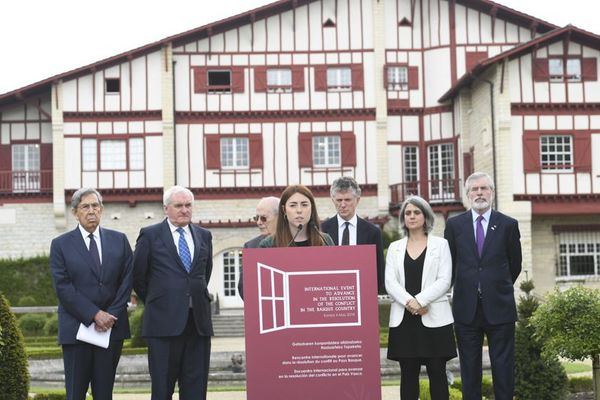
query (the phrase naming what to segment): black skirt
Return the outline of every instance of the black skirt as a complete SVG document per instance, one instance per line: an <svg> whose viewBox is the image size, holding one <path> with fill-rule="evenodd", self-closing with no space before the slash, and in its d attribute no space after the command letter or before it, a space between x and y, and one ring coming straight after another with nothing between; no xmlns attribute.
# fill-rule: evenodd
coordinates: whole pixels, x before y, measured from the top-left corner
<svg viewBox="0 0 600 400"><path fill-rule="evenodd" d="M412 314L405 309L403 318L400 326L389 328L388 349L387 359L398 361L403 358L444 358L448 360L456 357L456 346L452 323L441 327L430 328L423 325L421 316ZM422 273L426 250L414 261L406 252L404 262L406 290L413 296L421 292Z"/></svg>

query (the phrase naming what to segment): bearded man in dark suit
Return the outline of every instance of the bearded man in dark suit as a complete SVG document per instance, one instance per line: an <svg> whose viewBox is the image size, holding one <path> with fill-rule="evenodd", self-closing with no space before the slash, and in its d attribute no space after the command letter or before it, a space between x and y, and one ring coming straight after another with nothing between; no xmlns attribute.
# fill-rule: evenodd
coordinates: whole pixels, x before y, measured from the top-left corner
<svg viewBox="0 0 600 400"><path fill-rule="evenodd" d="M467 178L465 188L472 209L448 220L444 235L449 244L453 260L454 274L453 311L461 371L463 399L468 400L481 399L483 337L487 336L493 379L495 400L511 400L514 393L514 362L516 307L514 292L514 284L521 271L522 257L518 221L491 208L495 192L493 181L488 174L477 172Z"/></svg>

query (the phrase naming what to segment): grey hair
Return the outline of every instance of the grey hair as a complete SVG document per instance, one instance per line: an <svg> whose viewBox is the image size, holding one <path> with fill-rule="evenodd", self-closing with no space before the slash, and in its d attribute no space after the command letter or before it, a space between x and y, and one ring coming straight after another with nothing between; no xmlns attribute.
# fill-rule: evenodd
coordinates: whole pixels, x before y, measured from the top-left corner
<svg viewBox="0 0 600 400"><path fill-rule="evenodd" d="M473 172L465 181L465 192L468 194L471 188L472 181L482 178L485 178L488 182L488 186L492 189L490 190L495 191L495 187L494 182L491 177L487 173L483 172Z"/></svg>
<svg viewBox="0 0 600 400"><path fill-rule="evenodd" d="M80 188L72 195L71 204L71 209L76 209L81 202L82 197L92 194L95 195L101 207L103 207L103 200L101 195L96 189L92 188Z"/></svg>
<svg viewBox="0 0 600 400"><path fill-rule="evenodd" d="M268 196L270 197L263 197L259 202L259 204L263 203L269 206L270 210L273 215L278 215L280 199L276 197L272 196Z"/></svg>
<svg viewBox="0 0 600 400"><path fill-rule="evenodd" d="M163 199L163 204L165 207L169 205L171 203L171 199L174 194L181 193L181 192L185 193L189 196L191 197L192 201L191 201L193 206L194 199L194 195L189 189L182 186L177 185L170 188L164 192Z"/></svg>
<svg viewBox="0 0 600 400"><path fill-rule="evenodd" d="M361 197L361 190L356 180L351 177L344 176L334 180L331 186L330 190L330 194L332 198L339 192L351 191L355 197Z"/></svg>
<svg viewBox="0 0 600 400"><path fill-rule="evenodd" d="M419 196L414 195L407 198L403 203L401 207L399 217L400 227L406 237L409 233L406 227L404 214L407 206L410 204L420 209L423 214L425 218L424 230L426 234L429 234L433 229L435 217L432 209L428 202Z"/></svg>

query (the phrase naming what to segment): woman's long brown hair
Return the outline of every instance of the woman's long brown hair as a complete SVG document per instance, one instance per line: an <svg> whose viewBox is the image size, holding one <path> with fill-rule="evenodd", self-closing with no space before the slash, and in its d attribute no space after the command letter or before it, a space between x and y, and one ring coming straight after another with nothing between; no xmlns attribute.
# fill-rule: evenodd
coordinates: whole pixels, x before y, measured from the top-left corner
<svg viewBox="0 0 600 400"><path fill-rule="evenodd" d="M277 226L273 242L275 247L287 247L293 237L290 231L289 223L286 215L285 208L287 202L290 197L296 193L300 193L309 199L311 206L311 214L310 219L306 227L309 242L309 246L320 246L327 245L319 233L320 227L320 222L313 194L310 189L303 185L289 185L283 192L280 198Z"/></svg>

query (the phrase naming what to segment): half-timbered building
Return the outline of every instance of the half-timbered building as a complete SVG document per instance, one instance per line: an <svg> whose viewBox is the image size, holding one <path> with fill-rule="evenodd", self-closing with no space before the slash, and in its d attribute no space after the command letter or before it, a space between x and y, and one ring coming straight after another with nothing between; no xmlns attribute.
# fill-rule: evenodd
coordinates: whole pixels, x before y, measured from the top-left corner
<svg viewBox="0 0 600 400"><path fill-rule="evenodd" d="M251 217L259 197L279 194L288 184L306 183L317 196L321 218L335 213L327 192L332 181L341 175L354 176L364 189L359 214L381 222L393 219L400 202L414 192L430 201L438 217L436 232L442 233L445 219L465 209L463 182L472 170L484 170L494 177L497 188L497 208L520 220L525 257L524 268L542 292L574 282L594 283L600 275L600 84L598 80L599 37L571 26L562 28L487 0L282 0L0 95L0 257L19 257L47 252L51 238L73 226L68 206L72 193L81 186L97 187L105 197L104 225L126 232L133 245L140 227L163 219L162 190L178 183L195 192L194 220L214 232L214 271L210 287L225 307L241 305L235 289L243 243L257 233Z"/></svg>

